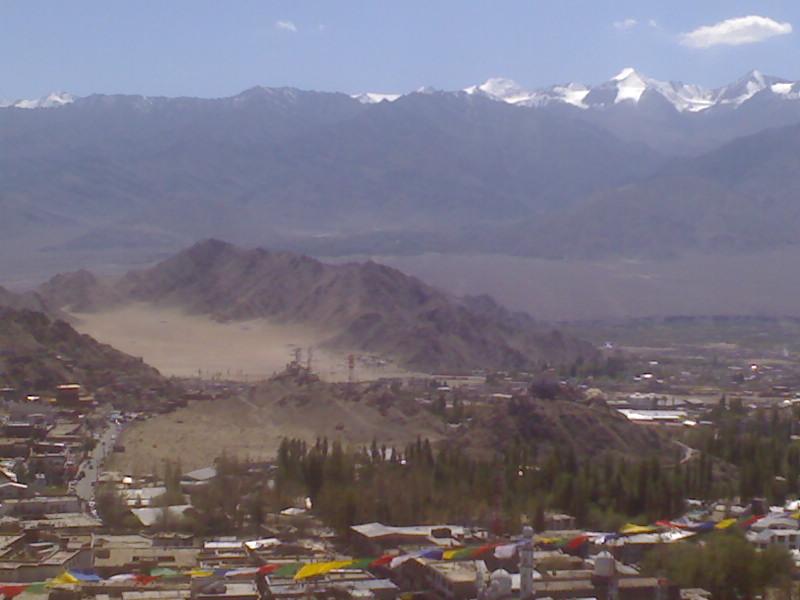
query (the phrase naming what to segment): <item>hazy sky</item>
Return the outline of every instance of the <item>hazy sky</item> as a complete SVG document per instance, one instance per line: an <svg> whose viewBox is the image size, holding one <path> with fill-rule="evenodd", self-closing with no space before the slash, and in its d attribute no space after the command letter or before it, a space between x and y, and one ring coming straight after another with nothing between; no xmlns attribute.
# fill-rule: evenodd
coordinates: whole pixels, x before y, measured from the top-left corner
<svg viewBox="0 0 800 600"><path fill-rule="evenodd" d="M540 0L419 0L373 1L327 0L312 1L228 0L0 0L0 98L36 97L57 89L83 96L92 92L212 96L230 95L255 85L288 86L322 90L403 92L425 85L453 90L496 76L509 77L530 88L568 81L594 83L607 79L627 65L653 77L715 86L728 82L753 69L800 80L800 0Z"/></svg>

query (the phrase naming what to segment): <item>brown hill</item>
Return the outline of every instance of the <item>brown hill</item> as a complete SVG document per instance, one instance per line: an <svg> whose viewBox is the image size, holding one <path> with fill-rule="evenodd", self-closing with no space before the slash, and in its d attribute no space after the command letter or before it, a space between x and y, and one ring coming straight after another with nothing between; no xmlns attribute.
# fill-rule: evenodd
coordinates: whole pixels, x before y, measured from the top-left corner
<svg viewBox="0 0 800 600"><path fill-rule="evenodd" d="M221 320L271 319L277 322L310 324L327 334L327 347L390 356L404 366L418 370L525 369L552 363L562 364L593 357L597 351L589 344L556 332L523 314L509 312L487 297L457 299L397 270L372 262L329 265L302 255L258 249L243 249L215 239L199 243L148 269L132 272L110 285L80 272L54 279L39 290L52 306L94 310L129 300L183 308L191 313L208 315Z"/></svg>
<svg viewBox="0 0 800 600"><path fill-rule="evenodd" d="M546 457L550 450L572 448L577 459L582 460L608 453L637 459L660 451L669 460L670 441L656 430L635 425L615 411L601 406L589 406L582 400L520 398L491 405L470 405L468 417L458 425L449 424L444 416L418 400L421 390L396 386L384 381L353 384L324 382L301 367L290 366L287 370L251 388L210 401L194 401L172 413L133 424L124 433L125 453L114 455L114 468L133 473L145 472L151 465L180 456L183 467L194 468L207 465L223 454L258 460L275 458L281 439L298 438L311 443L320 438L341 442L352 448L370 446L373 441L382 446L402 448L420 438L443 444L454 444L478 456L488 457L512 448L517 443L535 447L538 459Z"/></svg>
<svg viewBox="0 0 800 600"><path fill-rule="evenodd" d="M9 308L17 310L30 310L44 313L54 317L62 318L66 315L57 310L54 310L47 304L42 295L36 292L29 292L17 293L0 286L0 308Z"/></svg>
<svg viewBox="0 0 800 600"><path fill-rule="evenodd" d="M282 438L301 438L312 444L317 437L340 442L349 447L368 446L372 441L401 448L420 437L436 441L445 439L448 428L444 422L419 405L411 392L392 390L390 384L384 382L362 383L353 385L325 382L299 368L290 367L284 372L245 391L230 394L212 401L193 401L171 413L132 424L124 433L125 453L114 455L112 466L125 472L144 473L154 464L179 456L183 468L196 468L208 465L223 454L258 460L274 459Z"/></svg>
<svg viewBox="0 0 800 600"><path fill-rule="evenodd" d="M172 385L154 369L137 358L127 355L76 331L66 322L52 319L43 313L29 310L18 310L0 307L0 387L11 387L30 393L52 393L57 385L70 382L80 383L87 390L101 397L107 392L114 392L117 398L144 398L150 395L166 400L173 395Z"/></svg>
<svg viewBox="0 0 800 600"><path fill-rule="evenodd" d="M454 437L457 442L478 452L492 452L505 448L514 440L534 445L541 456L551 450L571 448L577 458L595 457L601 454L610 453L620 456L637 457L657 455L668 458L667 450L675 451L676 447L658 430L634 424L618 411L599 404L588 404L584 401L561 398L553 399L544 399L526 395L488 410L477 411L469 426L458 432Z"/></svg>
<svg viewBox="0 0 800 600"><path fill-rule="evenodd" d="M79 312L90 312L116 303L121 300L115 293L112 287L104 284L92 273L84 269L56 275L39 287L38 296L45 299L48 306L58 307L65 310Z"/></svg>

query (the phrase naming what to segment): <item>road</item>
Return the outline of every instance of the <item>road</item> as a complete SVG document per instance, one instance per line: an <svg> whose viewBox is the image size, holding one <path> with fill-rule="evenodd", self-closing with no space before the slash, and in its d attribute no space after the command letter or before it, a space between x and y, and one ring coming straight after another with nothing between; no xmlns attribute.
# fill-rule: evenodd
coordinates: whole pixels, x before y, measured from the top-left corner
<svg viewBox="0 0 800 600"><path fill-rule="evenodd" d="M99 475L100 469L105 458L109 453L113 452L113 448L115 441L120 429L118 425L111 422L101 435L94 449L89 455L86 461L81 464L79 471L83 471L84 477L75 483L75 492L78 497L87 502L93 500L94 494L94 483Z"/></svg>
<svg viewBox="0 0 800 600"><path fill-rule="evenodd" d="M683 454L679 464L683 465L694 459L699 456L699 451L679 441L674 442L681 447L683 451Z"/></svg>

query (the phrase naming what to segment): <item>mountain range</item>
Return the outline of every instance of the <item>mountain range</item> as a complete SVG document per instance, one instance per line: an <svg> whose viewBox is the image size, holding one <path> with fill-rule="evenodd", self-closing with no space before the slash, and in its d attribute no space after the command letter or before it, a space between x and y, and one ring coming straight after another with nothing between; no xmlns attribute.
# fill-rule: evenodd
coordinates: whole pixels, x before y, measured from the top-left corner
<svg viewBox="0 0 800 600"><path fill-rule="evenodd" d="M483 94L500 101L532 107L564 104L582 109L607 109L616 104L627 103L638 104L658 96L668 103L678 112L712 112L724 109L738 108L759 94L774 96L784 100L800 100L800 82L793 82L783 78L766 75L757 70L753 70L735 82L718 88L707 88L693 84L658 80L639 73L633 67L627 67L609 80L594 86L577 83L555 85L544 89L528 90L511 80L500 78L491 78L482 84L466 88L464 92ZM379 100L380 96L366 96L369 101Z"/></svg>
<svg viewBox="0 0 800 600"><path fill-rule="evenodd" d="M797 122L800 103L800 82L752 70L733 82L714 88L684 82L660 80L641 73L632 67L626 67L608 80L597 84L574 82L561 83L542 88L526 88L513 80L501 77L493 77L480 84L471 85L461 90L441 91L426 87L407 93L364 92L348 95L351 99L366 105L391 102L417 94L475 95L521 107L531 108L550 113L568 114L608 128L621 137L644 142L664 152L686 155L708 150L725 141L772 126ZM77 97L65 92L54 92L41 98L0 102L0 108L34 109L63 107L75 103L91 101L99 96ZM671 132L671 136L660 135L653 129L668 122L683 124L680 132ZM291 88L254 88L234 97L240 100L258 90L285 91ZM157 103L164 98L141 97L144 103ZM699 130L694 136L688 129Z"/></svg>
<svg viewBox="0 0 800 600"><path fill-rule="evenodd" d="M795 203L800 142L800 84L754 71L734 83L714 89L653 79L628 68L597 86L569 83L533 91L501 78L452 92L423 89L407 94L349 94L257 87L232 97L212 99L106 95L74 97L63 94L0 109L0 275L37 260L50 275L70 263L82 265L147 262L166 257L200 239L215 237L250 246L265 245L319 256L434 252L507 254L554 259L613 257L662 259L689 253L739 254L793 247L800 217Z"/></svg>
<svg viewBox="0 0 800 600"><path fill-rule="evenodd" d="M565 364L597 358L597 351L589 344L564 335L522 313L511 313L487 297L455 298L397 270L372 262L329 265L302 255L258 249L244 249L216 240L205 240L147 269L134 271L112 281L97 278L84 271L61 275L40 287L39 293L48 307L81 312L98 311L132 302L180 308L191 314L207 315L220 321L238 321L264 318L281 323L311 325L328 337L325 346L349 352L368 352L390 357L406 367L427 372L440 370L501 369L524 369L545 364Z"/></svg>

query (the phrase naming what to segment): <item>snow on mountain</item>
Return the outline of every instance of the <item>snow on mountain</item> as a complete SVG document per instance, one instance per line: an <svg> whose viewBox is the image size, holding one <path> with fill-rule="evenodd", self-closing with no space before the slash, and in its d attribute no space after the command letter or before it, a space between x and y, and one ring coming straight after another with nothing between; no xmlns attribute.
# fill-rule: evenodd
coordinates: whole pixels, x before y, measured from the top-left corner
<svg viewBox="0 0 800 600"><path fill-rule="evenodd" d="M401 94L390 94L384 93L364 92L366 93L354 94L350 96L363 104L376 104L384 101L391 102L401 97Z"/></svg>
<svg viewBox="0 0 800 600"><path fill-rule="evenodd" d="M706 109L714 105L714 91L695 85L688 85L678 82L669 82L657 80L641 74L631 67L624 69L609 81L597 86L593 89L606 91L606 95L593 94L593 98L599 96L600 100L592 105L602 108L608 104L604 101L608 96L608 92L614 93L613 105L625 102L637 104L647 92L658 94L668 101L678 112L698 112Z"/></svg>
<svg viewBox="0 0 800 600"><path fill-rule="evenodd" d="M617 90L617 94L613 103L619 103L628 100L635 102L639 101L642 95L648 88L648 82L632 68L629 67L622 70L620 73L613 77L611 81Z"/></svg>
<svg viewBox="0 0 800 600"><path fill-rule="evenodd" d="M462 90L470 95L479 93L496 100L523 106L537 107L561 103L584 109L592 107L601 108L625 102L638 103L646 91L652 90L662 95L679 111L699 111L713 105L713 92L700 87L669 82L664 82L645 77L629 66L608 81L592 87L579 83L572 83L557 85L541 90L527 90L512 80L501 78L491 78L482 84L468 87Z"/></svg>
<svg viewBox="0 0 800 600"><path fill-rule="evenodd" d="M590 91L588 87L582 84L574 83L570 83L565 85L557 85L550 88L550 93L564 102L582 108L586 108L585 99Z"/></svg>
<svg viewBox="0 0 800 600"><path fill-rule="evenodd" d="M491 78L482 84L468 87L462 91L468 94L482 94L492 99L522 106L535 107L544 106L553 102L561 102L581 108L587 108L583 102L590 89L581 84L573 83L553 86L544 90L529 91L525 89L513 80L502 78Z"/></svg>
<svg viewBox="0 0 800 600"><path fill-rule="evenodd" d="M53 92L46 96L36 99L24 99L13 101L0 101L0 108L16 108L25 109L48 108L57 108L74 102L75 97L68 93L64 92Z"/></svg>
<svg viewBox="0 0 800 600"><path fill-rule="evenodd" d="M721 105L730 105L739 106L760 92L768 89L774 93L781 94L781 92L777 92L772 86L779 85L778 89L786 89L785 87L781 88L781 84L792 84L784 79L771 76L767 76L757 70L753 70L736 82L720 89L718 94L717 103Z"/></svg>
<svg viewBox="0 0 800 600"><path fill-rule="evenodd" d="M534 93L523 89L519 84L512 80L504 78L491 78L479 85L471 86L462 90L468 94L481 94L496 100L499 100L514 104L522 103L530 100Z"/></svg>
<svg viewBox="0 0 800 600"><path fill-rule="evenodd" d="M771 92L785 99L794 99L792 100L800 99L800 82L778 82L770 85Z"/></svg>
<svg viewBox="0 0 800 600"><path fill-rule="evenodd" d="M680 82L662 81L645 76L628 66L608 81L592 86L576 83L562 84L539 90L527 90L513 80L493 77L482 84L468 87L462 90L469 94L482 94L492 99L522 106L539 107L555 104L565 104L584 109L592 108L603 109L619 104L637 105L648 93L660 95L679 112L701 112L716 106L728 105L739 106L760 92L767 90L785 99L800 99L800 85L780 78L766 76L758 71L753 71L733 84L715 89Z"/></svg>
<svg viewBox="0 0 800 600"><path fill-rule="evenodd" d="M757 70L752 71L734 83L715 89L679 82L658 80L642 74L631 67L626 67L610 79L595 85L587 85L575 82L555 85L546 88L528 89L511 79L500 77L493 77L480 84L465 88L459 92L483 97L515 105L536 108L554 105L564 105L582 109L607 109L617 105L636 105L652 94L660 96L679 112L695 113L719 107L737 108L759 94L766 93L783 100L800 100L800 83L766 75ZM55 92L41 98L6 101L0 100L0 108L19 108L24 109L55 108L71 104L76 98L69 93ZM395 101L404 94L365 92L350 95L361 104L375 104ZM244 92L235 98L244 101L251 95L281 94L288 100L299 91L288 88L268 88L258 87ZM443 93L432 88L424 87L411 92L424 94Z"/></svg>
<svg viewBox="0 0 800 600"><path fill-rule="evenodd" d="M663 82L650 79L649 82L650 87L656 90L665 98L680 112L699 112L714 106L715 102L715 92L697 85L678 83L680 82Z"/></svg>

